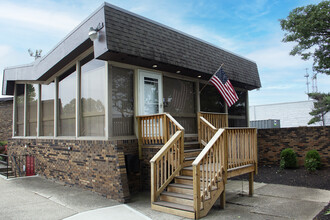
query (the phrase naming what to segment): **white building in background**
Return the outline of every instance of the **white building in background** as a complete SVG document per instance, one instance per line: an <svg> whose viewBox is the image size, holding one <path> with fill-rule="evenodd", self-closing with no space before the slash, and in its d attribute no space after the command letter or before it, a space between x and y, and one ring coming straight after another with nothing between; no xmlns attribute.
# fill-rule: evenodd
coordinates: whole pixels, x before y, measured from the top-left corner
<svg viewBox="0 0 330 220"><path fill-rule="evenodd" d="M288 127L311 126L320 126L322 123L316 123L312 125L308 125L309 120L313 117L309 113L313 108L313 100L307 100L309 101L290 102L286 103L282 103L262 105L249 106L249 120L252 121L261 120L276 119L280 120L281 127ZM330 126L330 114L328 113L325 118L325 124Z"/></svg>

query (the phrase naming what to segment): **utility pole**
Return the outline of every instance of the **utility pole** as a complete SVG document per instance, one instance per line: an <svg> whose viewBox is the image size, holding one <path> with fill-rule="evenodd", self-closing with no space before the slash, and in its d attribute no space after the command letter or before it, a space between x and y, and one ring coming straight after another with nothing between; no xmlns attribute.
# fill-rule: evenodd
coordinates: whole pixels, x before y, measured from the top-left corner
<svg viewBox="0 0 330 220"><path fill-rule="evenodd" d="M306 77L307 83L306 81L307 90L307 94L309 94L309 79L308 81L309 76L308 71L307 73L308 68L304 69L306 70L306 74L303 76ZM308 99L309 101L309 97L308 95Z"/></svg>

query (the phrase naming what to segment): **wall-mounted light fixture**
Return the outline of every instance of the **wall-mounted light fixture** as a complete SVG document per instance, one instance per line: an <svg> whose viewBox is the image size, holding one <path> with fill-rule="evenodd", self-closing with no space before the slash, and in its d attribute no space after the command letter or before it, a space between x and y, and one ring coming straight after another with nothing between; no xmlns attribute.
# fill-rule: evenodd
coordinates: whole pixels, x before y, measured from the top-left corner
<svg viewBox="0 0 330 220"><path fill-rule="evenodd" d="M93 41L97 39L98 37L98 33L104 26L103 21L101 24L100 22L96 28L90 27L89 31L88 35L89 33L89 38Z"/></svg>

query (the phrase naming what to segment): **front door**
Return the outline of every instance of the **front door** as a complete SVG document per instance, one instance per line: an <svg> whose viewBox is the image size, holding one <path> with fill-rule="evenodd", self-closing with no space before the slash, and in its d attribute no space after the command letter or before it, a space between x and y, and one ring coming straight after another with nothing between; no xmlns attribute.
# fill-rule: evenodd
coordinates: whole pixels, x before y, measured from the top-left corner
<svg viewBox="0 0 330 220"><path fill-rule="evenodd" d="M158 73L143 70L139 70L139 115L149 115L153 114L162 113L163 111L163 106L162 101L163 97L162 90L162 75Z"/></svg>

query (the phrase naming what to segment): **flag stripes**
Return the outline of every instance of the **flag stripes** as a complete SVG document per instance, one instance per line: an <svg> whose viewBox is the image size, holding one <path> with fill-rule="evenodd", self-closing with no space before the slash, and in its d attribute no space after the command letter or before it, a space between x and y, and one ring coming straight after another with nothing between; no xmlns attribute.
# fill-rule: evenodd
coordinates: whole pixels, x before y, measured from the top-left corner
<svg viewBox="0 0 330 220"><path fill-rule="evenodd" d="M215 86L226 102L228 106L229 107L233 105L238 99L238 97L233 87L222 68L220 68L212 77L210 80L211 83Z"/></svg>

